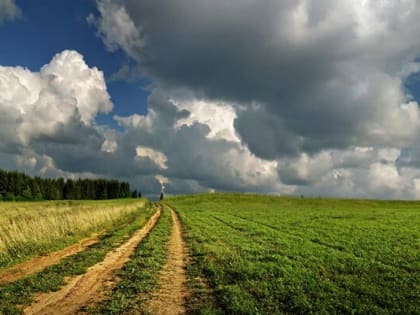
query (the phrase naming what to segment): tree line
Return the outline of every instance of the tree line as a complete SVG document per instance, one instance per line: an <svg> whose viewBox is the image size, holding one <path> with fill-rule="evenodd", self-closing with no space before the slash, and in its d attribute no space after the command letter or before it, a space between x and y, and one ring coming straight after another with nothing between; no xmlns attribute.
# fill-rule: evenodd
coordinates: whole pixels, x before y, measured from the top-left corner
<svg viewBox="0 0 420 315"><path fill-rule="evenodd" d="M116 180L100 179L76 179L78 180L60 178L54 179L50 178L32 177L16 171L6 171L0 169L0 200L11 201L15 201L26 200L30 201L34 200L89 200L112 199L118 198L141 197L141 194L136 191L131 192L129 183Z"/></svg>

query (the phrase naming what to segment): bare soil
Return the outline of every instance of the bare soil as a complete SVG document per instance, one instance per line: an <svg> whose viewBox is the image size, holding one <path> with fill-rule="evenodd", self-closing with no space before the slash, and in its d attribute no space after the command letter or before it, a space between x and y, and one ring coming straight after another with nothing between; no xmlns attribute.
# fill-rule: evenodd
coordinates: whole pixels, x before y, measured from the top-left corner
<svg viewBox="0 0 420 315"><path fill-rule="evenodd" d="M115 283L115 272L123 267L137 246L142 240L152 229L160 217L161 210L159 206L157 211L149 220L144 227L135 233L129 240L119 247L108 253L103 261L89 268L85 274L71 278L63 288L56 292L46 293L39 295L34 303L24 310L24 314L63 314L77 314L83 306L93 305L104 299L105 293L112 288Z"/></svg>
<svg viewBox="0 0 420 315"><path fill-rule="evenodd" d="M63 259L67 257L83 251L92 245L98 242L100 233L97 233L74 244L61 250L51 253L45 256L39 256L22 263L16 265L10 268L4 270L0 272L0 286L20 279L27 276L37 273L50 266L59 263Z"/></svg>
<svg viewBox="0 0 420 315"><path fill-rule="evenodd" d="M152 314L186 314L185 301L189 294L189 293L186 287L187 277L186 269L187 259L187 253L182 236L182 232L180 220L174 210L170 208L173 222L171 237L168 243L168 257L166 262L159 275L159 279L160 289L153 293L151 301L147 310Z"/></svg>

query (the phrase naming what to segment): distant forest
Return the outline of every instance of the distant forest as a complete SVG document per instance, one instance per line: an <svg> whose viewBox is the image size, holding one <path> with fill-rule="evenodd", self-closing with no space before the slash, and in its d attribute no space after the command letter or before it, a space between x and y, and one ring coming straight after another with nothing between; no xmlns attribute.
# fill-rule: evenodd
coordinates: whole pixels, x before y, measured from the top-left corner
<svg viewBox="0 0 420 315"><path fill-rule="evenodd" d="M137 197L141 197L141 194L136 191L131 192L129 183L116 180L98 179L78 179L76 180L60 178L56 179L36 177L32 177L16 171L5 171L0 169L0 200L10 201L55 200L92 200Z"/></svg>

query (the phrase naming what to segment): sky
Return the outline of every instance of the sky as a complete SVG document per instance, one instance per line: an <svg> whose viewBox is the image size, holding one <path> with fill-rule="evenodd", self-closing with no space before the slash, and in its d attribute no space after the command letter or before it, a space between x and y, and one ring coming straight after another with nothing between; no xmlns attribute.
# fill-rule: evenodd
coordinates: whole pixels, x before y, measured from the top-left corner
<svg viewBox="0 0 420 315"><path fill-rule="evenodd" d="M0 0L0 168L20 170L32 175L72 178L116 178L129 181L132 187L147 195L159 194L162 185L168 194L226 191L287 195L357 198L420 199L420 23L420 4L415 0L297 0L289 1L267 0L198 0L106 0L38 1Z"/></svg>

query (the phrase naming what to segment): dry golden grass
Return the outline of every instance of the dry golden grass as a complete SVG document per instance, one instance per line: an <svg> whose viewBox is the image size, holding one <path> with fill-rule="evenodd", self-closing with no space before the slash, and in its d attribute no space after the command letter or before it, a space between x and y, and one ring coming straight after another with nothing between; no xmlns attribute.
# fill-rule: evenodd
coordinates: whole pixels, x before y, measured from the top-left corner
<svg viewBox="0 0 420 315"><path fill-rule="evenodd" d="M46 253L63 247L95 232L108 229L128 221L133 218L138 209L145 206L146 201L142 199L126 200L86 201L61 201L39 202L18 202L14 203L0 202L0 268L4 267L31 255Z"/></svg>

